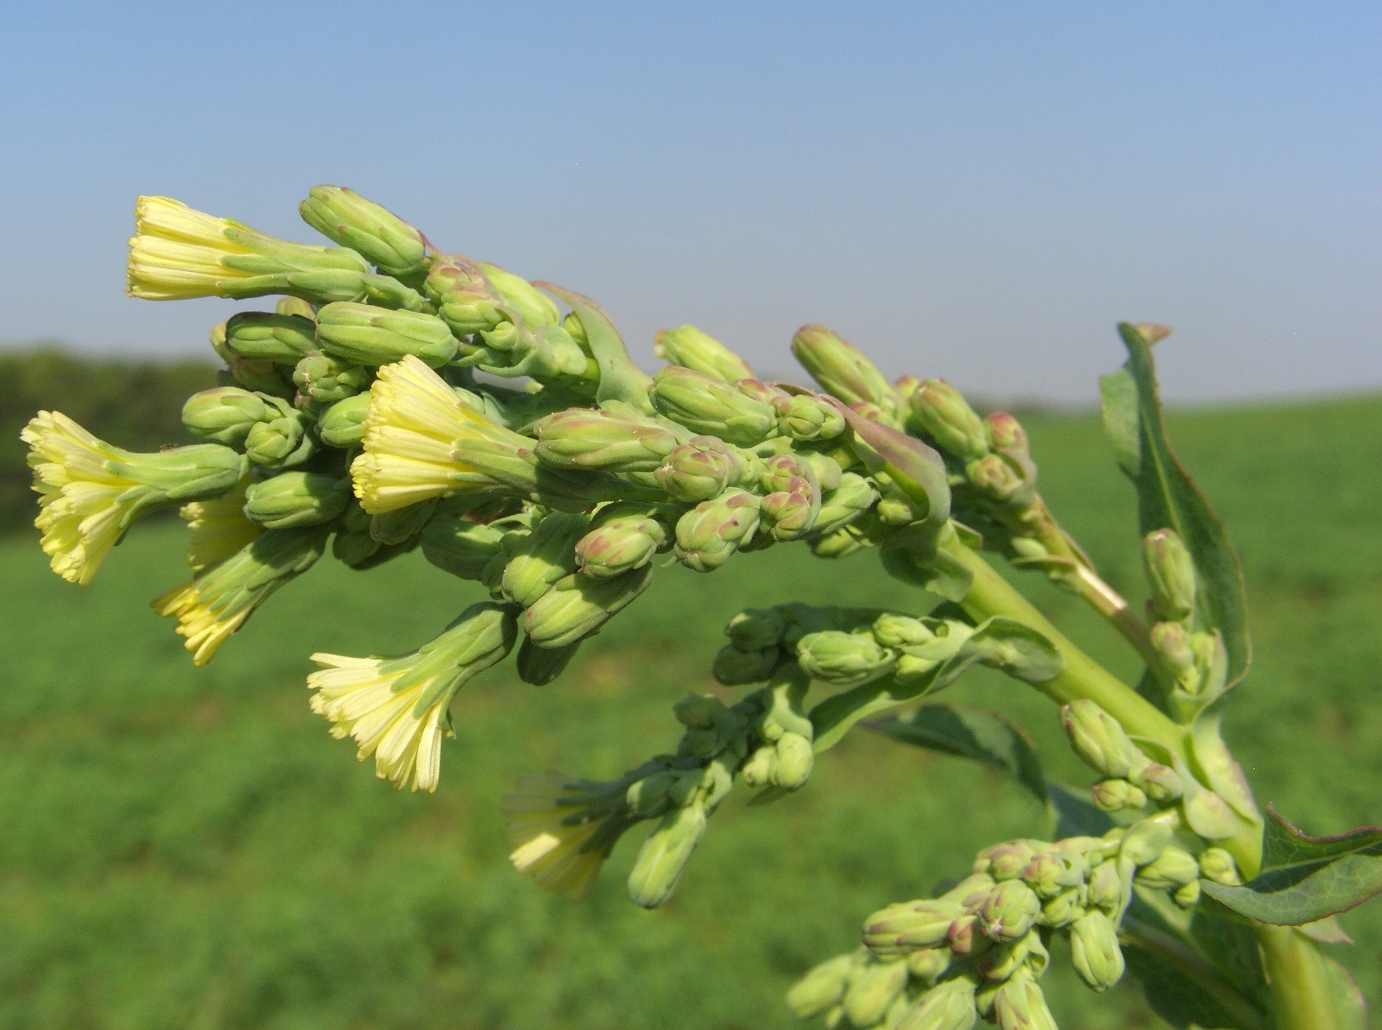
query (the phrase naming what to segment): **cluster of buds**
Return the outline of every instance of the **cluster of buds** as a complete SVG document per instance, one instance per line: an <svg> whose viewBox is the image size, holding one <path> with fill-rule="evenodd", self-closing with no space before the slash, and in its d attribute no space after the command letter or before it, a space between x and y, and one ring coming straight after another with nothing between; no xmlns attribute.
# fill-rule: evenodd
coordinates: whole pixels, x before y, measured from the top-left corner
<svg viewBox="0 0 1382 1030"><path fill-rule="evenodd" d="M1210 633L1195 628L1197 579L1194 562L1183 541L1173 530L1163 528L1148 534L1142 541L1143 566L1150 589L1148 604L1149 638L1168 680L1165 699L1172 714L1184 722L1189 722L1225 691L1228 673L1228 660L1222 635L1217 632Z"/></svg>
<svg viewBox="0 0 1382 1030"><path fill-rule="evenodd" d="M981 1016L1008 1030L1055 1027L1038 982L1048 966L1050 938L1059 933L1068 936L1073 965L1083 981L1095 991L1105 991L1121 979L1125 966L1117 931L1135 889L1168 893L1183 908L1195 904L1201 878L1231 883L1237 872L1229 855L1213 846L1197 856L1176 844L1166 821L1153 818L1113 829L1101 837L1071 837L1053 843L1022 838L981 850L968 877L934 897L889 905L868 917L863 925L863 948L817 965L788 992L787 1005L801 1019L824 1013L827 1027L849 1026L859 1030L970 1030Z"/></svg>
<svg viewBox="0 0 1382 1030"><path fill-rule="evenodd" d="M675 753L658 755L613 782L575 781L555 773L521 780L518 790L505 798L512 863L547 889L575 897L584 896L594 883L600 867L624 832L642 821L658 822L640 849L626 884L630 899L644 908L659 907L671 898L707 828L708 820L740 776L751 786L771 785L787 792L805 785L812 769L812 727L801 706L810 681L796 668L783 668L766 687L729 706L712 695L690 694L673 707L684 731Z"/></svg>

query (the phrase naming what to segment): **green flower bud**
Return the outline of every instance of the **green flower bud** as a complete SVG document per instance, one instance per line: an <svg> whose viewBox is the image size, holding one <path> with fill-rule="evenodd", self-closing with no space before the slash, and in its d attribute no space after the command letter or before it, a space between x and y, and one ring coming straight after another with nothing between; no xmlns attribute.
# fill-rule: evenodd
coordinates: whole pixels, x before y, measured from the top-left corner
<svg viewBox="0 0 1382 1030"><path fill-rule="evenodd" d="M1172 899L1175 904L1183 909L1193 908L1199 901L1202 889L1200 880L1196 879L1176 889L1172 894Z"/></svg>
<svg viewBox="0 0 1382 1030"><path fill-rule="evenodd" d="M536 423L534 431L538 441L535 450L538 460L548 467L559 469L606 469L622 472L655 470L679 444L675 434L660 422L638 415L614 410L570 409L549 416Z"/></svg>
<svg viewBox="0 0 1382 1030"><path fill-rule="evenodd" d="M1144 537L1142 549L1145 573L1152 592L1151 606L1157 622L1188 620L1194 612L1196 592L1196 572L1193 560L1180 537L1172 529L1159 529Z"/></svg>
<svg viewBox="0 0 1382 1030"><path fill-rule="evenodd" d="M715 437L697 436L688 443L674 447L663 464L654 471L655 482L670 496L683 502L698 502L716 497L731 483L737 481L744 463L728 446Z"/></svg>
<svg viewBox="0 0 1382 1030"><path fill-rule="evenodd" d="M877 955L897 955L947 942L950 924L965 913L957 903L940 900L920 900L890 905L869 916L863 925L863 943Z"/></svg>
<svg viewBox="0 0 1382 1030"><path fill-rule="evenodd" d="M1080 699L1060 709L1061 720L1074 749L1081 759L1105 777L1123 779L1146 766L1149 760L1131 741L1118 722L1101 709L1096 703L1087 699Z"/></svg>
<svg viewBox="0 0 1382 1030"><path fill-rule="evenodd" d="M299 407L314 405L329 405L359 394L368 389L372 378L370 370L325 354L313 353L301 359L294 368L292 378L298 389Z"/></svg>
<svg viewBox="0 0 1382 1030"><path fill-rule="evenodd" d="M1115 862L1104 862L1092 870L1088 882L1087 904L1092 908L1097 908L1111 916L1121 914L1126 897L1125 888Z"/></svg>
<svg viewBox="0 0 1382 1030"><path fill-rule="evenodd" d="M361 254L381 272L404 280L421 275L427 264L427 245L420 232L384 208L365 199L350 189L327 185L319 185L311 189L299 208L302 219L326 237Z"/></svg>
<svg viewBox="0 0 1382 1030"><path fill-rule="evenodd" d="M1036 854L1022 870L1021 878L1041 899L1051 899L1063 893L1068 889L1083 886L1088 868L1081 855L1053 850Z"/></svg>
<svg viewBox="0 0 1382 1030"><path fill-rule="evenodd" d="M1096 991L1103 991L1111 987L1121 979L1125 967L1114 924L1104 912L1096 910L1085 914L1072 925L1070 935L1072 962L1077 972L1087 985Z"/></svg>
<svg viewBox="0 0 1382 1030"><path fill-rule="evenodd" d="M808 782L814 763L814 753L811 739L793 732L784 732L775 743L776 762L770 775L773 785L786 790L797 790Z"/></svg>
<svg viewBox="0 0 1382 1030"><path fill-rule="evenodd" d="M979 493L997 503L1023 507L1031 503L1034 497L1035 480L1026 474L1027 470L1019 467L1010 459L1000 454L992 453L969 462L965 470L968 481Z"/></svg>
<svg viewBox="0 0 1382 1030"><path fill-rule="evenodd" d="M511 556L503 574L501 589L505 598L525 608L531 607L550 590L554 583L574 573L577 563L575 544L589 530L589 518L582 514L552 512L542 517L529 534L515 540L510 549Z"/></svg>
<svg viewBox="0 0 1382 1030"><path fill-rule="evenodd" d="M280 401L274 417L256 423L246 436L244 443L247 456L255 463L269 468L284 468L299 464L311 456L316 447L314 438L308 433L309 420L301 412L295 411Z"/></svg>
<svg viewBox="0 0 1382 1030"><path fill-rule="evenodd" d="M983 422L989 444L993 450L1014 458L1028 457L1030 451L1028 438L1024 428L1016 418L1006 412L994 412L984 417Z"/></svg>
<svg viewBox="0 0 1382 1030"><path fill-rule="evenodd" d="M890 613L885 613L875 620L872 627L873 635L880 645L900 651L910 647L926 645L935 641L935 635L925 622L916 618Z"/></svg>
<svg viewBox="0 0 1382 1030"><path fill-rule="evenodd" d="M281 367L271 362L259 361L243 358L235 358L230 371L233 381L246 389L267 395L282 398L291 398L294 393L293 386Z"/></svg>
<svg viewBox="0 0 1382 1030"><path fill-rule="evenodd" d="M748 787L755 789L767 786L772 783L777 764L777 752L775 746L765 745L757 748L741 769L740 774Z"/></svg>
<svg viewBox="0 0 1382 1030"><path fill-rule="evenodd" d="M1055 928L1063 928L1070 925L1085 912L1083 901L1083 892L1078 888L1069 888L1043 902L1042 912L1038 919L1040 925Z"/></svg>
<svg viewBox="0 0 1382 1030"><path fill-rule="evenodd" d="M682 366L726 383L753 377L752 370L741 358L719 342L693 326L685 325L674 329L659 331L655 336L654 351L657 356L673 365Z"/></svg>
<svg viewBox="0 0 1382 1030"><path fill-rule="evenodd" d="M1200 875L1200 868L1198 860L1188 852L1176 846L1169 846L1155 860L1141 867L1136 874L1136 883L1153 890L1173 890L1198 879Z"/></svg>
<svg viewBox="0 0 1382 1030"><path fill-rule="evenodd" d="M1033 890L1020 880L1015 879L996 883L978 913L981 930L991 939L1001 942L1015 941L1026 935L1033 925L1041 910L1041 902Z"/></svg>
<svg viewBox="0 0 1382 1030"><path fill-rule="evenodd" d="M853 687L886 674L892 669L897 657L896 653L882 646L870 635L862 633L849 633L831 630L807 634L797 642L797 658L802 670L815 679L840 687Z"/></svg>
<svg viewBox="0 0 1382 1030"><path fill-rule="evenodd" d="M842 434L846 426L843 416L833 406L808 395L796 395L782 399L774 406L777 413L777 425L779 433L791 439L805 442L834 439Z"/></svg>
<svg viewBox="0 0 1382 1030"><path fill-rule="evenodd" d="M193 434L205 440L237 447L243 444L246 437L256 424L279 413L279 409L271 406L267 399L257 394L235 387L219 387L197 392L189 397L182 410L182 422Z"/></svg>
<svg viewBox="0 0 1382 1030"><path fill-rule="evenodd" d="M989 437L984 423L959 392L942 379L926 379L919 384L908 400L906 423L908 430L929 436L941 450L964 464L975 461L989 454Z"/></svg>
<svg viewBox="0 0 1382 1030"><path fill-rule="evenodd" d="M933 986L949 968L952 961L952 955L947 945L916 950L909 954L906 961L910 975Z"/></svg>
<svg viewBox="0 0 1382 1030"><path fill-rule="evenodd" d="M579 641L562 647L553 648L539 647L529 638L525 637L520 646L517 658L517 671L522 682L538 686L543 686L554 681L565 669L579 648Z"/></svg>
<svg viewBox="0 0 1382 1030"><path fill-rule="evenodd" d="M511 320L508 303L486 276L479 263L460 255L450 254L434 261L429 270L423 289L436 304L439 316L456 337L466 337L472 334L492 330L503 322Z"/></svg>
<svg viewBox="0 0 1382 1030"><path fill-rule="evenodd" d="M823 493L833 491L839 487L843 472L841 465L834 457L817 451L808 451L797 456L811 468L819 486Z"/></svg>
<svg viewBox="0 0 1382 1030"><path fill-rule="evenodd" d="M880 493L868 479L853 473L846 472L841 475L838 487L824 494L814 527L815 533L821 536L832 533L850 524L870 510L879 499Z"/></svg>
<svg viewBox="0 0 1382 1030"><path fill-rule="evenodd" d="M908 974L905 961L890 961L869 963L856 967L847 987L843 1001L845 1015L855 1027L872 1028L881 1021L906 986Z"/></svg>
<svg viewBox="0 0 1382 1030"><path fill-rule="evenodd" d="M993 1017L1000 1030L1059 1030L1050 1012L1040 987L1030 973L1022 971L1000 987L993 998Z"/></svg>
<svg viewBox="0 0 1382 1030"><path fill-rule="evenodd" d="M775 429L776 418L772 406L733 385L676 365L661 369L653 378L648 396L659 413L698 434L713 435L731 444L750 446L765 440Z"/></svg>
<svg viewBox="0 0 1382 1030"><path fill-rule="evenodd" d="M977 914L967 913L952 922L947 932L947 943L953 954L960 956L976 956L986 950L992 943L991 939L984 934Z"/></svg>
<svg viewBox="0 0 1382 1030"><path fill-rule="evenodd" d="M345 509L351 498L350 477L295 471L288 471L252 484L246 490L245 516L271 529L293 529L324 524L339 516Z"/></svg>
<svg viewBox="0 0 1382 1030"><path fill-rule="evenodd" d="M974 963L975 971L986 979L1002 981L1008 980L1020 970L1025 970L1040 976L1049 964L1049 953L1042 941L1040 931L1032 929L1016 941L1002 943L988 950Z"/></svg>
<svg viewBox="0 0 1382 1030"><path fill-rule="evenodd" d="M730 639L733 646L745 651L759 650L777 645L783 640L788 628L787 620L780 608L747 609L735 615L725 628L725 633Z"/></svg>
<svg viewBox="0 0 1382 1030"><path fill-rule="evenodd" d="M760 499L742 490L730 490L715 499L702 502L677 521L675 555L682 564L696 571L707 572L720 567L737 550L751 542L760 523Z"/></svg>
<svg viewBox="0 0 1382 1030"><path fill-rule="evenodd" d="M1180 622L1169 621L1156 623L1150 629L1150 640L1153 647L1162 658L1167 668L1179 681L1193 685L1199 680L1195 653L1191 640L1191 635Z"/></svg>
<svg viewBox="0 0 1382 1030"><path fill-rule="evenodd" d="M725 710L725 705L713 695L692 693L683 698L673 706L674 715L680 723L689 729L709 730L714 728Z"/></svg>
<svg viewBox="0 0 1382 1030"><path fill-rule="evenodd" d="M773 540L786 541L800 539L813 529L820 508L819 493L804 478L794 481L794 489L770 493L761 499L762 514L769 527L769 532Z"/></svg>
<svg viewBox="0 0 1382 1030"><path fill-rule="evenodd" d="M1178 774L1171 768L1163 764L1153 762L1135 774L1134 781L1152 801L1162 803L1180 798L1184 792L1184 786Z"/></svg>
<svg viewBox="0 0 1382 1030"><path fill-rule="evenodd" d="M275 305L275 314L303 318L315 324L316 318L316 308L311 304L300 298L289 296L279 297Z"/></svg>
<svg viewBox="0 0 1382 1030"><path fill-rule="evenodd" d="M786 994L786 1006L796 1019L806 1019L826 1011L842 999L847 984L856 962L855 955L840 955L819 964L807 972Z"/></svg>
<svg viewBox="0 0 1382 1030"><path fill-rule="evenodd" d="M1135 867L1141 867L1150 864L1160 857L1170 844L1172 837L1171 829L1159 821L1152 819L1145 819L1131 826L1123 837L1119 849L1119 861Z"/></svg>
<svg viewBox="0 0 1382 1030"><path fill-rule="evenodd" d="M517 312L527 325L533 328L559 324L561 320L560 312L555 302L525 279L489 262L479 262L479 266L488 280L500 294L509 310Z"/></svg>
<svg viewBox="0 0 1382 1030"><path fill-rule="evenodd" d="M731 644L720 650L713 662L712 674L717 681L726 686L734 686L765 682L782 659L782 652L775 646L754 651L744 651Z"/></svg>
<svg viewBox="0 0 1382 1030"><path fill-rule="evenodd" d="M1147 798L1144 792L1126 779L1104 779L1092 785L1091 791L1094 804L1103 811L1113 813L1128 810L1138 810L1146 807Z"/></svg>
<svg viewBox="0 0 1382 1030"><path fill-rule="evenodd" d="M691 857L704 835L707 823L704 805L694 802L690 805L665 816L643 845L630 872L627 885L629 899L643 908L657 908L670 899L683 875Z"/></svg>
<svg viewBox="0 0 1382 1030"><path fill-rule="evenodd" d="M882 421L895 422L899 400L894 388L873 363L851 344L841 339L823 326L807 325L798 330L790 344L797 359L822 388L848 405L867 403L879 406L887 417Z"/></svg>
<svg viewBox="0 0 1382 1030"><path fill-rule="evenodd" d="M921 996L896 1025L896 1030L972 1030L978 1018L975 997L975 982L967 976L959 976L938 984ZM944 952L933 952L940 956Z"/></svg>
<svg viewBox="0 0 1382 1030"><path fill-rule="evenodd" d="M1014 840L990 846L980 851L972 867L973 873L984 873L997 882L1012 880L1021 876L1037 852L1027 840Z"/></svg>
<svg viewBox="0 0 1382 1030"><path fill-rule="evenodd" d="M359 446L363 439L370 398L368 393L360 393L335 402L322 413L317 422L317 435L324 444L341 449L348 449Z"/></svg>
<svg viewBox="0 0 1382 1030"><path fill-rule="evenodd" d="M370 535L382 544L402 544L420 533L436 511L438 501L434 498L402 508L371 516L369 530Z"/></svg>
<svg viewBox="0 0 1382 1030"><path fill-rule="evenodd" d="M593 529L575 544L575 554L577 565L583 573L594 578L609 578L644 566L670 542L669 534L661 522L648 516L646 507L632 504L616 504L603 509L596 517Z"/></svg>
<svg viewBox="0 0 1382 1030"><path fill-rule="evenodd" d="M435 369L449 362L456 355L457 343L446 323L437 317L420 312L385 310L372 305L348 302L327 304L318 313L316 336L320 348L333 356L364 366L376 366L394 363L411 353Z"/></svg>
<svg viewBox="0 0 1382 1030"><path fill-rule="evenodd" d="M505 534L503 530L464 518L445 514L436 514L422 532L421 543L424 556L428 562L463 579L479 581L483 577L487 567L501 552Z"/></svg>
<svg viewBox="0 0 1382 1030"><path fill-rule="evenodd" d="M611 617L639 596L651 581L652 567L647 566L610 579L593 579L578 573L559 581L525 612L524 630L537 646L549 648L562 647L576 642L599 629Z"/></svg>
<svg viewBox="0 0 1382 1030"><path fill-rule="evenodd" d="M1212 882L1228 886L1236 886L1242 883L1233 855L1221 847L1208 847L1199 855L1199 863L1201 875Z"/></svg>
<svg viewBox="0 0 1382 1030"><path fill-rule="evenodd" d="M293 365L317 348L314 321L293 315L257 312L243 312L232 316L225 324L224 343L225 349L235 356L251 360Z"/></svg>
<svg viewBox="0 0 1382 1030"><path fill-rule="evenodd" d="M814 556L825 559L835 559L844 558L876 545L877 541L861 525L847 525L823 534L818 531L807 542Z"/></svg>

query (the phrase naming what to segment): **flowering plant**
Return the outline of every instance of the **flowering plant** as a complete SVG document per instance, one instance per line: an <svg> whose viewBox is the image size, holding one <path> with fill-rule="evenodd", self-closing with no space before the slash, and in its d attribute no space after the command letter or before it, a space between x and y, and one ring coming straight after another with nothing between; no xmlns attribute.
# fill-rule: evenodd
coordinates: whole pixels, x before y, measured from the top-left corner
<svg viewBox="0 0 1382 1030"><path fill-rule="evenodd" d="M768 804L805 786L820 756L855 727L1007 769L1051 811L1050 839L1010 839L982 850L961 877L866 916L858 949L815 966L787 995L789 1009L833 1027L965 1030L982 1017L1006 1029L1054 1027L1040 984L1055 936L1067 937L1074 970L1096 992L1135 972L1155 1009L1176 1026L1351 1030L1366 1025L1361 998L1345 971L1318 946L1345 939L1334 916L1382 891L1382 828L1311 839L1269 808L1264 817L1219 730L1224 707L1251 664L1241 569L1222 525L1172 452L1162 421L1151 348L1168 330L1152 325L1120 325L1129 360L1101 382L1105 424L1118 464L1135 486L1150 605L1143 616L1105 582L1042 499L1025 430L1011 414L980 415L943 380L887 379L860 351L820 325L798 330L791 347L820 390L757 379L741 357L690 325L659 333L655 351L669 363L651 378L632 361L609 315L585 296L435 247L413 227L349 190L320 185L301 206L302 217L336 246L291 244L157 196L138 200L128 292L149 299L281 297L271 312L241 312L211 330L223 384L188 398L182 420L203 443L139 455L106 444L58 412L41 412L26 428L45 550L59 576L85 585L138 517L175 506L188 524L191 579L154 600L201 665L278 589L327 555L362 571L419 548L427 561L490 592L414 653L387 658L313 654L310 705L396 788L436 789L453 696L468 680L515 653L520 678L539 686L557 679L585 640L641 595L663 561L711 573L739 553L799 541L824 560L875 549L884 572L935 597L926 612L779 604L735 615L712 672L739 700L692 693L673 707L681 739L611 782L530 775L506 799L512 864L546 889L582 897L626 832L652 822L627 881L630 900L651 909L672 897L718 806L738 785ZM1072 749L1098 775L1088 799L1047 779L1027 736L1004 715L934 700L976 663L996 669L1054 700ZM984 555L1070 590L1121 633L1146 668L1138 684L1125 683L1065 638Z"/></svg>

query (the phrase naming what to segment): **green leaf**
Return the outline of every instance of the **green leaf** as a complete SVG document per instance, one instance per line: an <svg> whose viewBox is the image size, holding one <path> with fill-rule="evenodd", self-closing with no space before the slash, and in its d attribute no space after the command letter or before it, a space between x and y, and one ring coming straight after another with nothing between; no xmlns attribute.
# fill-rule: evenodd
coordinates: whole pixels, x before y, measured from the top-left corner
<svg viewBox="0 0 1382 1030"><path fill-rule="evenodd" d="M827 395L824 399L836 407L850 428L855 451L871 473L884 472L910 499L926 506L924 524L939 528L948 520L951 508L951 496L944 461L938 452L920 440L861 415L834 398Z"/></svg>
<svg viewBox="0 0 1382 1030"><path fill-rule="evenodd" d="M1347 970L1337 961L1326 955L1320 955L1321 960L1324 966L1335 1005L1335 1012L1340 1030L1368 1030L1367 1005L1361 991Z"/></svg>
<svg viewBox="0 0 1382 1030"><path fill-rule="evenodd" d="M1227 886L1206 882L1203 886L1204 892L1232 911L1250 919L1278 925L1300 925L1312 923L1354 907L1382 891L1382 827L1364 827L1337 836L1309 838L1268 806L1264 833L1263 864L1259 875L1243 886Z"/></svg>
<svg viewBox="0 0 1382 1030"><path fill-rule="evenodd" d="M1002 713L990 709L941 703L922 706L906 717L897 717L869 724L869 728L903 743L973 760L1005 771L1044 804L1050 803L1039 755L1024 731Z"/></svg>
<svg viewBox="0 0 1382 1030"><path fill-rule="evenodd" d="M1207 1027L1242 1030L1263 1030L1266 1020L1255 1016L1255 1011L1245 1005L1236 1012L1229 1011L1231 1007L1190 976L1165 960L1165 956L1144 948L1141 941L1134 939L1123 949L1127 967L1140 982L1149 1005L1154 1012L1176 1028Z"/></svg>
<svg viewBox="0 0 1382 1030"><path fill-rule="evenodd" d="M1170 332L1162 327L1120 324L1119 331L1130 355L1123 368L1100 379L1105 430L1121 468L1135 484L1138 497L1140 534L1144 535L1160 528L1172 528L1182 537L1195 563L1199 579L1197 614L1204 629L1222 633L1229 660L1229 688L1242 679L1251 661L1251 645L1247 627L1245 590L1240 562L1217 515L1179 462L1168 441L1162 415L1151 345Z"/></svg>

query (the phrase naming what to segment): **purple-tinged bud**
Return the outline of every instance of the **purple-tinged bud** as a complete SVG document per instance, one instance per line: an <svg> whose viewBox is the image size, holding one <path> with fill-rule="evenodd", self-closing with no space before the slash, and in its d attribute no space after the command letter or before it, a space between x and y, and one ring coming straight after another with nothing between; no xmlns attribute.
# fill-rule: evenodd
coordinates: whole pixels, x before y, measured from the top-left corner
<svg viewBox="0 0 1382 1030"><path fill-rule="evenodd" d="M1020 939L1030 930L1041 910L1040 900L1032 889L1020 880L1015 879L999 882L993 889L978 914L982 931L995 941L1008 942Z"/></svg>
<svg viewBox="0 0 1382 1030"><path fill-rule="evenodd" d="M843 1002L845 1015L854 1027L872 1028L882 1020L897 997L905 990L908 975L905 961L898 960L869 963L856 969L846 990Z"/></svg>
<svg viewBox="0 0 1382 1030"><path fill-rule="evenodd" d="M1164 528L1150 533L1144 538L1142 547L1144 568L1151 591L1151 606L1157 622L1179 622L1189 619L1194 612L1197 584L1195 565L1183 541L1172 529Z"/></svg>
<svg viewBox="0 0 1382 1030"><path fill-rule="evenodd" d="M652 471L662 463L678 445L676 435L664 425L652 419L624 412L593 409L570 409L545 417L533 427L538 440L534 452L542 464L559 469L606 469L616 471Z"/></svg>
<svg viewBox="0 0 1382 1030"><path fill-rule="evenodd" d="M685 325L678 328L656 332L654 343L654 353L671 364L685 367L727 383L753 377L752 369L741 358L718 341L693 326Z"/></svg>
<svg viewBox="0 0 1382 1030"><path fill-rule="evenodd" d="M1125 779L1107 779L1095 782L1091 788L1092 799L1095 805L1104 812L1113 813L1129 810L1139 810L1146 807L1147 797L1143 791Z"/></svg>
<svg viewBox="0 0 1382 1030"><path fill-rule="evenodd" d="M899 955L921 948L927 948L947 941L950 924L965 913L956 903L939 900L921 900L890 905L865 919L863 930L863 943L877 955Z"/></svg>
<svg viewBox="0 0 1382 1030"><path fill-rule="evenodd" d="M832 439L841 435L846 427L844 419L834 407L808 395L797 395L778 400L774 406L777 412L779 432L793 440L805 442Z"/></svg>
<svg viewBox="0 0 1382 1030"><path fill-rule="evenodd" d="M897 392L879 370L862 352L823 326L809 325L799 329L792 339L791 348L798 360L823 389L846 404L866 403L878 406L886 417L882 420L895 425L898 413L899 401Z"/></svg>
<svg viewBox="0 0 1382 1030"><path fill-rule="evenodd" d="M728 443L749 447L764 440L775 430L776 417L771 405L739 387L679 366L667 366L655 375L648 395L658 413L696 433L716 436Z"/></svg>
<svg viewBox="0 0 1382 1030"><path fill-rule="evenodd" d="M696 436L687 443L675 447L654 473L655 481L673 499L692 503L712 499L724 491L726 487L737 479L743 463L736 453L715 436Z"/></svg>
<svg viewBox="0 0 1382 1030"><path fill-rule="evenodd" d="M645 565L670 542L668 531L660 521L648 515L646 507L628 503L615 503L597 513L593 529L576 543L575 554L578 566L586 574L596 578L609 578Z"/></svg>
<svg viewBox="0 0 1382 1030"><path fill-rule="evenodd" d="M696 571L707 572L720 567L735 551L751 542L760 524L760 499L742 490L731 490L715 499L702 502L693 510L684 514L677 523L675 552L679 562Z"/></svg>
<svg viewBox="0 0 1382 1030"><path fill-rule="evenodd" d="M984 423L959 392L942 379L927 379L922 381L910 395L906 420L909 431L925 434L944 452L963 463L972 462L989 454L988 437Z"/></svg>

